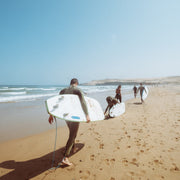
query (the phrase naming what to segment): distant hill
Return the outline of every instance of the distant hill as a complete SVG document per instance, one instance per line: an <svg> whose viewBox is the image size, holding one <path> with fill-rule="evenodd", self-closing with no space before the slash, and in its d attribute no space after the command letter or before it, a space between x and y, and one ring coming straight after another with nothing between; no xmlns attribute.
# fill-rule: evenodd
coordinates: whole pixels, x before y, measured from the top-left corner
<svg viewBox="0 0 180 180"><path fill-rule="evenodd" d="M140 83L147 84L145 85L161 84L179 84L180 86L180 76L174 76L170 77L157 78L145 79L110 79L98 80L94 80L90 82L85 83L82 85L120 85L118 84L125 85L136 85Z"/></svg>

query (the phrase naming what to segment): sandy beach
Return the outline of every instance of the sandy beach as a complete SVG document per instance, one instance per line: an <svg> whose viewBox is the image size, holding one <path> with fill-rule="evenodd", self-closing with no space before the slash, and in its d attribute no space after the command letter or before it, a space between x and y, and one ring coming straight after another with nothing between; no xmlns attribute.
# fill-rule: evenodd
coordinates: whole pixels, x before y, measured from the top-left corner
<svg viewBox="0 0 180 180"><path fill-rule="evenodd" d="M6 142L0 144L0 179L5 180L23 180L27 179L50 180L85 180L137 180L157 180L161 179L172 180L180 180L180 91L180 87L164 86L166 87L154 87L150 88L149 95L144 104L140 104L140 99L134 99L126 101L126 113L119 117L97 122L85 123L81 124L76 141L76 145L79 149L75 154L71 155L70 160L73 164L71 167L61 167L55 170L48 170L51 168L55 137L55 124L52 125L54 128L46 132L28 137ZM58 128L54 167L58 165L62 157L62 153L68 137L68 131L67 127Z"/></svg>

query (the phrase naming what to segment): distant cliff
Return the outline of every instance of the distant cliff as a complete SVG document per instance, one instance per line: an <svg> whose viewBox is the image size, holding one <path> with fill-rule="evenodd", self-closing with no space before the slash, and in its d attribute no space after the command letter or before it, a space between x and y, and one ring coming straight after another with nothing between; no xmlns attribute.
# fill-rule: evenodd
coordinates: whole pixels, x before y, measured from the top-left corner
<svg viewBox="0 0 180 180"><path fill-rule="evenodd" d="M180 76L174 76L170 77L160 78L144 79L110 79L98 80L94 80L90 82L85 83L82 85L120 85L118 84L125 85L139 85L139 83L142 83L147 85L164 84L179 84L180 86Z"/></svg>

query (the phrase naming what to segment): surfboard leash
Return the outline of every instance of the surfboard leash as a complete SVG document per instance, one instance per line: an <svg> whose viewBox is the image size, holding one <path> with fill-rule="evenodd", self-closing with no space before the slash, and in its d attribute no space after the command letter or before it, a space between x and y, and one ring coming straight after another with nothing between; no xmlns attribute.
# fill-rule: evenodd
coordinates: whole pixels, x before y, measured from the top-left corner
<svg viewBox="0 0 180 180"><path fill-rule="evenodd" d="M57 121L55 116L54 119L56 123L56 130L55 137L54 150L52 160L52 164L50 169L48 170L54 170L57 168L52 166L54 166L55 156L56 147L57 137Z"/></svg>

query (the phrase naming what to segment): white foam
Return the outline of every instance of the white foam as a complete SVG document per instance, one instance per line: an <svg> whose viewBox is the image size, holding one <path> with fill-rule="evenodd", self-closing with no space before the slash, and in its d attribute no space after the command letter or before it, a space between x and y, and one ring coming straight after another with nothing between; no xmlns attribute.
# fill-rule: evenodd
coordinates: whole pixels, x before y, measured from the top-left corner
<svg viewBox="0 0 180 180"><path fill-rule="evenodd" d="M117 87L118 86L114 86L115 85L111 86L80 86L81 89L86 93L90 93L103 92L112 91L116 92L115 91ZM132 88L132 86L122 86L121 90L123 91L121 92L126 92L131 90Z"/></svg>
<svg viewBox="0 0 180 180"><path fill-rule="evenodd" d="M19 95L26 94L26 92L24 91L22 92L1 92L0 94L3 95Z"/></svg>
<svg viewBox="0 0 180 180"><path fill-rule="evenodd" d="M18 88L10 88L12 87L8 88L8 90L16 90L14 91L24 90L25 88L24 87Z"/></svg>
<svg viewBox="0 0 180 180"><path fill-rule="evenodd" d="M16 102L24 100L34 100L44 97L48 96L46 97L50 96L48 97L52 96L57 95L56 93L52 93L50 94L40 94L34 95L20 96L16 96L4 97L0 97L0 102Z"/></svg>

